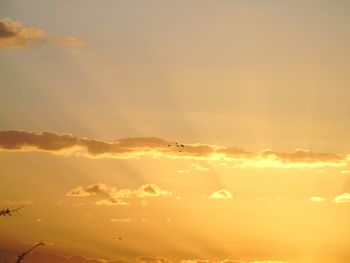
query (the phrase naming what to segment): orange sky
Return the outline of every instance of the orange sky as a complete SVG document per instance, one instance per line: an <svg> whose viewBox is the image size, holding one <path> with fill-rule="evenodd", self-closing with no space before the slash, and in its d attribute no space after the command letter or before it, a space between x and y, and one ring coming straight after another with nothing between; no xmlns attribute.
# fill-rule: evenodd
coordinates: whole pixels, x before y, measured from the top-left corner
<svg viewBox="0 0 350 263"><path fill-rule="evenodd" d="M154 263L309 262L349 262L350 258L350 160L349 83L350 5L343 1L231 1L99 1L87 3L83 0L58 2L7 0L0 2L0 154L0 210L25 205L15 216L0 216L0 262L14 262L19 252L42 240L47 244L26 257L27 262L79 263L116 262Z"/></svg>

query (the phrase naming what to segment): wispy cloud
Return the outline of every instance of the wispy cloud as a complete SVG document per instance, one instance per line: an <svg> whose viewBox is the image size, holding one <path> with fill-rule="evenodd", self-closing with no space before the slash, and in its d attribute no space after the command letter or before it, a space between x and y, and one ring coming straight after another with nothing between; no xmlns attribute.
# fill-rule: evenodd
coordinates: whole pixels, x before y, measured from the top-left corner
<svg viewBox="0 0 350 263"><path fill-rule="evenodd" d="M167 146L172 142L166 140L154 137L146 137L126 138L113 141L106 141L76 137L69 134L58 134L50 132L32 133L24 131L0 131L0 150L5 151L44 151L60 155L75 155L93 158L116 158L120 159L131 158L136 158L142 156L189 159L194 160L201 160L220 163L221 162L229 163L230 167L243 168L247 167L270 168L316 168L329 166L338 167L347 166L349 161L349 155L330 153L320 153L302 149L298 149L293 152L285 152L269 150L262 150L253 152L217 145L193 144L185 144L180 153L176 148Z"/></svg>
<svg viewBox="0 0 350 263"><path fill-rule="evenodd" d="M192 166L193 167L198 170L201 171L209 171L210 169L206 167L204 167L196 163L193 163Z"/></svg>
<svg viewBox="0 0 350 263"><path fill-rule="evenodd" d="M33 204L33 201L31 200L0 200L0 205L12 206L12 205L16 206L17 205L28 205Z"/></svg>
<svg viewBox="0 0 350 263"><path fill-rule="evenodd" d="M58 38L57 43L58 43L62 45L71 46L84 46L88 43L86 42L88 41L74 37L63 37L59 39Z"/></svg>
<svg viewBox="0 0 350 263"><path fill-rule="evenodd" d="M131 263L131 261L119 260L111 260L91 258L88 258L80 256L69 256L67 257L62 255L56 254L51 254L39 252L34 252L36 253L31 254L29 259L28 257L28 262L39 262L62 263L69 263L73 262L86 263ZM0 249L1 258L5 263L7 259L8 261L6 262L12 262L15 260L12 260L18 257L18 251L14 250L6 249ZM53 245L53 243L44 242L45 246L48 245Z"/></svg>
<svg viewBox="0 0 350 263"><path fill-rule="evenodd" d="M220 261L214 261L202 259L192 259L190 260L182 260L181 263L248 263L248 262L237 260L233 260L227 259ZM268 261L265 262L268 263Z"/></svg>
<svg viewBox="0 0 350 263"><path fill-rule="evenodd" d="M23 26L21 22L13 20L9 18L0 19L0 48L20 48L27 47L33 44L38 43L55 44L55 43L67 46L76 47L83 46L87 45L87 41L73 36L69 36L53 39L47 37L43 30L36 28L27 26Z"/></svg>
<svg viewBox="0 0 350 263"><path fill-rule="evenodd" d="M251 261L247 261L235 260L227 259L220 261L214 261L202 259L194 259L190 260L182 260L181 263L288 263L284 261L266 260Z"/></svg>
<svg viewBox="0 0 350 263"><path fill-rule="evenodd" d="M314 202L322 202L326 200L326 198L318 196L313 196L309 198L309 201Z"/></svg>
<svg viewBox="0 0 350 263"><path fill-rule="evenodd" d="M350 203L350 193L344 193L340 195L335 197L334 200L335 203Z"/></svg>
<svg viewBox="0 0 350 263"><path fill-rule="evenodd" d="M113 218L109 220L112 222L123 223L127 223L132 221L132 219L130 218Z"/></svg>
<svg viewBox="0 0 350 263"><path fill-rule="evenodd" d="M80 186L77 187L70 190L66 195L68 196L81 197L90 196L94 196L98 194L105 194L109 195L115 192L116 192L116 188L109 187L104 184L100 183L96 184L94 184L86 187Z"/></svg>
<svg viewBox="0 0 350 263"><path fill-rule="evenodd" d="M110 187L101 183L88 186L79 186L70 190L66 195L72 197L82 197L95 196L104 197L104 198L95 202L96 205L127 205L131 204L127 200L135 198L160 197L165 196L171 196L174 194L167 190L163 189L158 186L154 184L146 184L135 190L131 189L122 189L118 190L114 187Z"/></svg>
<svg viewBox="0 0 350 263"><path fill-rule="evenodd" d="M96 205L103 206L124 206L129 205L132 203L128 202L118 199L110 198L108 199L103 199L95 202Z"/></svg>
<svg viewBox="0 0 350 263"><path fill-rule="evenodd" d="M172 263L172 261L166 258L162 257L145 256L141 256L143 257L140 257L136 260L140 263Z"/></svg>
<svg viewBox="0 0 350 263"><path fill-rule="evenodd" d="M210 198L217 199L231 199L232 197L232 196L231 192L225 189L220 189L222 190L219 190L210 195Z"/></svg>

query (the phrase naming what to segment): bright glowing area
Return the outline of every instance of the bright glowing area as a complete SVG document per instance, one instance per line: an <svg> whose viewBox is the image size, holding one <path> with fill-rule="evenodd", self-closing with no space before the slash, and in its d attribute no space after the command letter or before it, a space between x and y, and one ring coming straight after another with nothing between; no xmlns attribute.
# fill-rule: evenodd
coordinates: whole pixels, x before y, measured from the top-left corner
<svg viewBox="0 0 350 263"><path fill-rule="evenodd" d="M282 263L350 263L350 118L350 48L350 1L279 1L275 0L229 1L224 0L148 1L87 1L1 0L0 8L0 263Z"/></svg>

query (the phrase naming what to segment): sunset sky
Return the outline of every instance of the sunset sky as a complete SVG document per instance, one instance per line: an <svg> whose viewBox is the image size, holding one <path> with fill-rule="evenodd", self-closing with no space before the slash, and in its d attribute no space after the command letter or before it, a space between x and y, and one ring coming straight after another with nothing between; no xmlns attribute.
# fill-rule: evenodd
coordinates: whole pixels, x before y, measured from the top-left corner
<svg viewBox="0 0 350 263"><path fill-rule="evenodd" d="M26 206L12 217L0 216L0 263L14 262L18 254L40 241L47 243L24 260L28 263L220 263L247 262L347 263L350 259L350 33L350 2L339 0L331 1L225 0L151 1L83 0L0 0L0 209Z"/></svg>

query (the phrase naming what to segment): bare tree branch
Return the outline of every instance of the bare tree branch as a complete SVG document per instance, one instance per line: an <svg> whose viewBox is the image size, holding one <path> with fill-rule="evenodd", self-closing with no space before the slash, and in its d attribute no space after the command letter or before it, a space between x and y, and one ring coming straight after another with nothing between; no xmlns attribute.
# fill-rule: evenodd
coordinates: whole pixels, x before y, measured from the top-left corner
<svg viewBox="0 0 350 263"><path fill-rule="evenodd" d="M40 246L43 246L44 244L45 243L41 242L37 244L28 250L19 255L17 260L16 263L18 263L23 260L25 259L23 258L35 249Z"/></svg>
<svg viewBox="0 0 350 263"><path fill-rule="evenodd" d="M20 206L12 209L10 208L5 208L1 210L0 211L0 216L13 216L15 214L19 213L19 209L20 211L23 207L24 209L24 205Z"/></svg>

